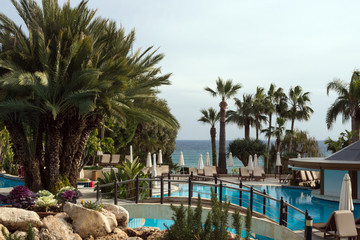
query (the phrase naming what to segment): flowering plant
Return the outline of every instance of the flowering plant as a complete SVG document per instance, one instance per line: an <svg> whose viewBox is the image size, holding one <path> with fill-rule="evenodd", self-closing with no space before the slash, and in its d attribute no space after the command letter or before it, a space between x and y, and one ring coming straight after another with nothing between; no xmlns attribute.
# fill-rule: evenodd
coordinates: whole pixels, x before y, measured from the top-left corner
<svg viewBox="0 0 360 240"><path fill-rule="evenodd" d="M57 195L57 197L58 201L62 203L67 202L77 203L76 202L76 201L82 194L78 190L73 187L69 186L61 188Z"/></svg>
<svg viewBox="0 0 360 240"><path fill-rule="evenodd" d="M8 196L6 198L1 199L5 203L10 204L14 207L21 208L27 208L32 205L34 204L35 199L37 195L24 186L15 186L10 192Z"/></svg>
<svg viewBox="0 0 360 240"><path fill-rule="evenodd" d="M44 190L40 190L36 193L40 196L38 197L42 197L49 196L54 197L54 196L50 191Z"/></svg>
<svg viewBox="0 0 360 240"><path fill-rule="evenodd" d="M41 208L45 208L46 213L47 212L49 208L49 207L54 206L57 204L57 200L54 197L54 195L50 196L43 196L39 197L35 200L35 204Z"/></svg>

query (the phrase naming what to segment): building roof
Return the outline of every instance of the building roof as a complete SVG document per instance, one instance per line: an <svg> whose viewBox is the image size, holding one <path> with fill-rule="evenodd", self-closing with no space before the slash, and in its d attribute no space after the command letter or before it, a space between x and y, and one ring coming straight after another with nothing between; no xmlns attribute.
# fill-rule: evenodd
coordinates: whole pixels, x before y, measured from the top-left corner
<svg viewBox="0 0 360 240"><path fill-rule="evenodd" d="M295 167L315 169L322 169L345 170L360 170L360 141L356 142L325 158L293 158L289 160L289 164Z"/></svg>

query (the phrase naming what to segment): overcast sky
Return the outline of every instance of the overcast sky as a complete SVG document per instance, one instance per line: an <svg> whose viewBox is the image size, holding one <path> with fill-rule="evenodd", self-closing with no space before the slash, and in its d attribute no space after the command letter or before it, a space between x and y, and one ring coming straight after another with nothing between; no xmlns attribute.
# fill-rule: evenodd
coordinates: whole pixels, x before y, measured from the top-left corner
<svg viewBox="0 0 360 240"><path fill-rule="evenodd" d="M193 1L155 0L151 1L143 0L89 0L89 6L98 9L98 15L114 20L128 31L135 28L136 32L136 47L154 46L166 55L161 64L163 73L172 73L171 86L162 87L160 97L167 100L172 112L182 125L177 137L182 140L193 139L210 140L209 130L210 126L204 125L197 121L201 116L200 109L211 107L218 108L220 98L214 98L204 91L205 85L215 89L215 81L219 77L241 83L243 87L236 97L241 98L244 93L254 93L258 85L267 89L272 82L287 91L292 86L301 85L305 91L309 91L314 112L309 122L295 122L295 128L308 131L311 135L322 141L328 137L337 138L340 132L350 128L350 123L342 124L341 115L331 131L326 128L325 119L327 109L336 98L334 93L327 97L326 90L327 83L336 77L349 82L353 71L360 67L360 13L360 1L351 0L343 1L319 0L249 0L245 1L235 0L220 1L204 0ZM245 135L243 130L232 124L228 124L226 130L227 139L231 140ZM13 19L19 19L9 0L1 0L1 11ZM234 110L233 101L229 100L229 108ZM251 129L251 135L255 137L255 130ZM75 4L80 1L70 1Z"/></svg>

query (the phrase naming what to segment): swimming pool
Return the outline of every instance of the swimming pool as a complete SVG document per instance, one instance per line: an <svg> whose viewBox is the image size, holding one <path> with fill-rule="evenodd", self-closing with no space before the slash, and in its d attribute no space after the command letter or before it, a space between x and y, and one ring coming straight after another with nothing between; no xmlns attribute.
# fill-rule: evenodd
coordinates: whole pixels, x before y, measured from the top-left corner
<svg viewBox="0 0 360 240"><path fill-rule="evenodd" d="M24 186L25 185L23 180L19 179L15 177L5 176L7 175L0 174L0 188L5 188L12 187L20 185Z"/></svg>
<svg viewBox="0 0 360 240"><path fill-rule="evenodd" d="M309 214L313 219L313 222L326 222L333 211L338 210L339 202L326 201L315 198L311 196L311 191L307 189L303 189L278 186L268 186L264 185L262 186L254 186L254 188L261 191L266 190L266 193L277 199L280 199L282 195L284 200L302 211L308 210ZM288 216L288 227L293 230L304 229L304 215L288 207L289 218ZM274 220L278 222L279 214L279 204L274 201L267 201L266 215ZM202 198L210 198L210 187L202 186L194 184L193 188L194 194L192 195L196 198L199 192ZM233 204L239 204L239 193L240 192L225 188L223 190L223 198L227 197ZM263 198L259 196L254 195L254 203L253 210L262 213L262 204ZM180 186L181 190L171 195L173 196L188 196L188 184L181 184ZM242 206L247 207L249 203L249 194L244 192L243 195L243 201ZM360 204L354 204L354 217L360 217Z"/></svg>

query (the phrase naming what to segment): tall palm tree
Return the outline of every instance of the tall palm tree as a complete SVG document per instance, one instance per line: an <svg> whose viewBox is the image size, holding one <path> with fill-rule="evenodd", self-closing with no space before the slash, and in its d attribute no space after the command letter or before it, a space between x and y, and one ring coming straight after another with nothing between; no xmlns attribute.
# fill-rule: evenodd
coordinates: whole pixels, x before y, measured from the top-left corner
<svg viewBox="0 0 360 240"><path fill-rule="evenodd" d="M286 111L280 107L282 106L286 106L282 103L285 103L284 99L286 99L286 95L284 93L282 88L276 88L275 84L271 84L267 93L265 101L265 108L268 115L267 119L268 121L268 129L265 129L261 132L265 132L266 137L268 138L267 145L267 155L266 162L265 166L267 172L269 168L268 163L269 165L269 156L271 139L272 133L271 135L272 129L272 115L275 113L279 112L283 112Z"/></svg>
<svg viewBox="0 0 360 240"><path fill-rule="evenodd" d="M311 103L309 95L311 94L308 92L303 92L301 86L295 86L294 88L290 88L288 96L288 101L289 109L287 113L288 118L291 120L290 137L289 145L288 147L288 151L292 152L292 141L293 137L292 134L294 131L294 125L295 119L298 120L309 120L311 113L313 113L313 109L307 105L307 104Z"/></svg>
<svg viewBox="0 0 360 240"><path fill-rule="evenodd" d="M157 65L164 56L149 48L142 52L138 51L133 55L129 54L135 38L133 30L127 36L122 28L118 29L115 22L100 18L94 18L96 12L87 8L87 1L82 1L72 9L69 1L60 7L57 1L43 1L42 8L31 0L20 0L20 3L12 1L16 9L26 25L28 33L23 32L21 28L3 14L0 14L0 70L4 74L0 76L0 119L4 121L12 137L17 156L25 166L26 174L26 184L34 190L44 187L50 189L55 185L61 175L68 177L71 183L75 185L83 152L91 132L100 126L106 116L111 116L124 123L130 117L142 121L156 121L161 124L176 128L178 124L175 118L163 107L152 102L158 92L157 88L162 85L168 85L170 74L162 75Z"/></svg>
<svg viewBox="0 0 360 240"><path fill-rule="evenodd" d="M209 108L208 110L204 109L200 110L203 115L198 121L205 123L207 123L211 125L210 132L211 139L212 153L212 158L213 166L217 166L216 146L216 130L215 125L220 119L220 113L218 112L213 108Z"/></svg>
<svg viewBox="0 0 360 240"><path fill-rule="evenodd" d="M236 98L234 99L235 101L236 111L231 110L227 111L226 116L227 114L227 122L231 122L236 124L240 127L244 127L244 135L245 139L250 139L250 126L254 126L255 124L255 120L253 112L253 96L250 94L245 94L243 95L243 99L242 101Z"/></svg>
<svg viewBox="0 0 360 240"><path fill-rule="evenodd" d="M266 97L264 88L260 87L257 87L256 93L255 93L253 101L253 112L255 120L256 136L256 140L260 139L259 138L259 132L261 129L261 123L266 121L267 118L265 114L266 110Z"/></svg>
<svg viewBox="0 0 360 240"><path fill-rule="evenodd" d="M285 122L286 122L284 118L277 118L276 122L276 126L272 132L272 135L276 137L276 146L277 152L280 152L281 142L281 138L284 134L286 129L285 128Z"/></svg>
<svg viewBox="0 0 360 240"><path fill-rule="evenodd" d="M352 141L356 141L359 140L360 116L360 71L354 71L351 78L350 84L344 82L339 79L336 79L328 83L327 88L327 94L329 95L330 90L334 91L339 95L335 101L328 109L326 117L326 121L328 129L330 129L335 121L338 115L342 113L342 119L343 123L347 121L351 118L351 130L355 132Z"/></svg>
<svg viewBox="0 0 360 240"><path fill-rule="evenodd" d="M226 162L226 154L225 129L225 123L226 119L225 118L227 105L226 100L227 100L234 96L241 87L242 87L241 84L233 84L232 80L228 80L224 81L219 77L217 81L216 82L216 89L214 90L208 87L204 89L209 92L213 97L219 96L221 97L221 101L219 105L220 107L220 126L219 149L219 172L222 173L227 173Z"/></svg>

